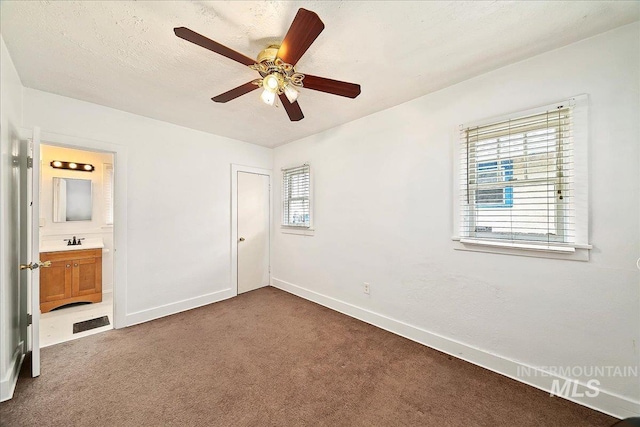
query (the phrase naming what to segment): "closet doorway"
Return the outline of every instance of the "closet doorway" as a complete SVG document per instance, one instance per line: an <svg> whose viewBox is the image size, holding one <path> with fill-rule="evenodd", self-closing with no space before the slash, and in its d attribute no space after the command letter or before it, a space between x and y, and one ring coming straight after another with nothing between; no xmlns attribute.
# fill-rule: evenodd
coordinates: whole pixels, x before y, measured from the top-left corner
<svg viewBox="0 0 640 427"><path fill-rule="evenodd" d="M251 290L270 285L270 251L271 207L271 171L262 169L232 165L232 281L237 285L237 295Z"/></svg>

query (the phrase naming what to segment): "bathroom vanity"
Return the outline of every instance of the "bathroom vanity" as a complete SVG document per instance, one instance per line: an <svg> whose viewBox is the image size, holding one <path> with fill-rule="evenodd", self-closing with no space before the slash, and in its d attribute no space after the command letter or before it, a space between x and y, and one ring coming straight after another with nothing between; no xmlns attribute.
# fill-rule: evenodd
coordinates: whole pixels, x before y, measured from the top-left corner
<svg viewBox="0 0 640 427"><path fill-rule="evenodd" d="M42 262L51 261L51 267L40 269L40 308L42 313L48 312L55 308L71 303L82 302L102 302L102 252L103 244L99 242L87 242L87 244L71 246L55 245L42 245L40 256Z"/></svg>

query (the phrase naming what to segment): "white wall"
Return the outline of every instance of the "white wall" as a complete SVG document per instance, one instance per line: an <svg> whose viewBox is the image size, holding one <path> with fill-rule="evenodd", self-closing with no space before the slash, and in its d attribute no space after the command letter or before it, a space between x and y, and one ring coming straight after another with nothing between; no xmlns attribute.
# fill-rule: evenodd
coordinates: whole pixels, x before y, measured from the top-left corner
<svg viewBox="0 0 640 427"><path fill-rule="evenodd" d="M230 284L230 164L235 163L270 169L272 165L272 150L89 103L31 89L24 88L24 127L41 126L43 136L54 132L58 141L85 139L125 145L127 156L127 269L126 324L132 324L229 297L235 295L235 284ZM116 304L118 300L118 282L114 287Z"/></svg>
<svg viewBox="0 0 640 427"><path fill-rule="evenodd" d="M275 232L272 272L275 285L516 378L516 366L638 366L640 347L640 274L635 263L640 254L639 27L636 23L495 71L333 129L275 149L274 170L308 161L312 168L315 234L310 237ZM583 93L590 95L590 240L594 247L589 263L460 251L454 250L452 216L452 145L459 125L555 102ZM640 413L640 380L636 377L599 377L603 391L598 398L581 399L582 403L621 416ZM274 189L276 222L282 213L278 177ZM549 380L519 378L540 387L549 387ZM371 284L370 296L363 293L363 281Z"/></svg>
<svg viewBox="0 0 640 427"><path fill-rule="evenodd" d="M112 290L113 284L113 227L106 224L105 211L105 203L103 190L104 164L113 164L113 154L103 153L59 147L48 145L41 145L40 225L40 242L55 241L64 245L64 239L75 237L89 239L101 238L105 245L102 257L102 286L103 292ZM71 178L92 180L92 221L74 221L58 223L53 222L53 177ZM96 169L92 172L86 172L51 168L50 163L55 160L68 161L79 163L92 164Z"/></svg>
<svg viewBox="0 0 640 427"><path fill-rule="evenodd" d="M3 40L0 36L0 96L1 100L0 107L0 401L11 396L15 382L15 371L21 351L15 352L20 342L19 313L19 280L15 266L19 263L17 232L19 222L15 208L17 192L13 190L14 175L18 171L12 166L13 156L17 154L18 135L22 112L22 84Z"/></svg>

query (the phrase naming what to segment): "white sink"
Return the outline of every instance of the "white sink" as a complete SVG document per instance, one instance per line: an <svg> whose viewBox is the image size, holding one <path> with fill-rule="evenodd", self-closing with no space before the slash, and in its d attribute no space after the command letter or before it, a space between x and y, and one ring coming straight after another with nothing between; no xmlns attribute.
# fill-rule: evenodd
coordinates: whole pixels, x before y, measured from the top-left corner
<svg viewBox="0 0 640 427"><path fill-rule="evenodd" d="M68 251L88 249L104 249L104 244L102 238L93 238L89 239L82 240L81 245L69 245L63 240L40 241L40 252L53 252Z"/></svg>

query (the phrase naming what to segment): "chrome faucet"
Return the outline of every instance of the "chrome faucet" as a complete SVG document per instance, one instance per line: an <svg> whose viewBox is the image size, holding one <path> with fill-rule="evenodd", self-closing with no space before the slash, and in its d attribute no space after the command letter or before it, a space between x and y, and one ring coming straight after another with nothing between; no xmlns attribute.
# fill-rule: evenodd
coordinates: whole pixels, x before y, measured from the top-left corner
<svg viewBox="0 0 640 427"><path fill-rule="evenodd" d="M76 239L76 236L73 236L73 239L64 239L64 241L67 241L67 246L70 246L81 245L81 241L86 239L84 238L80 238Z"/></svg>

